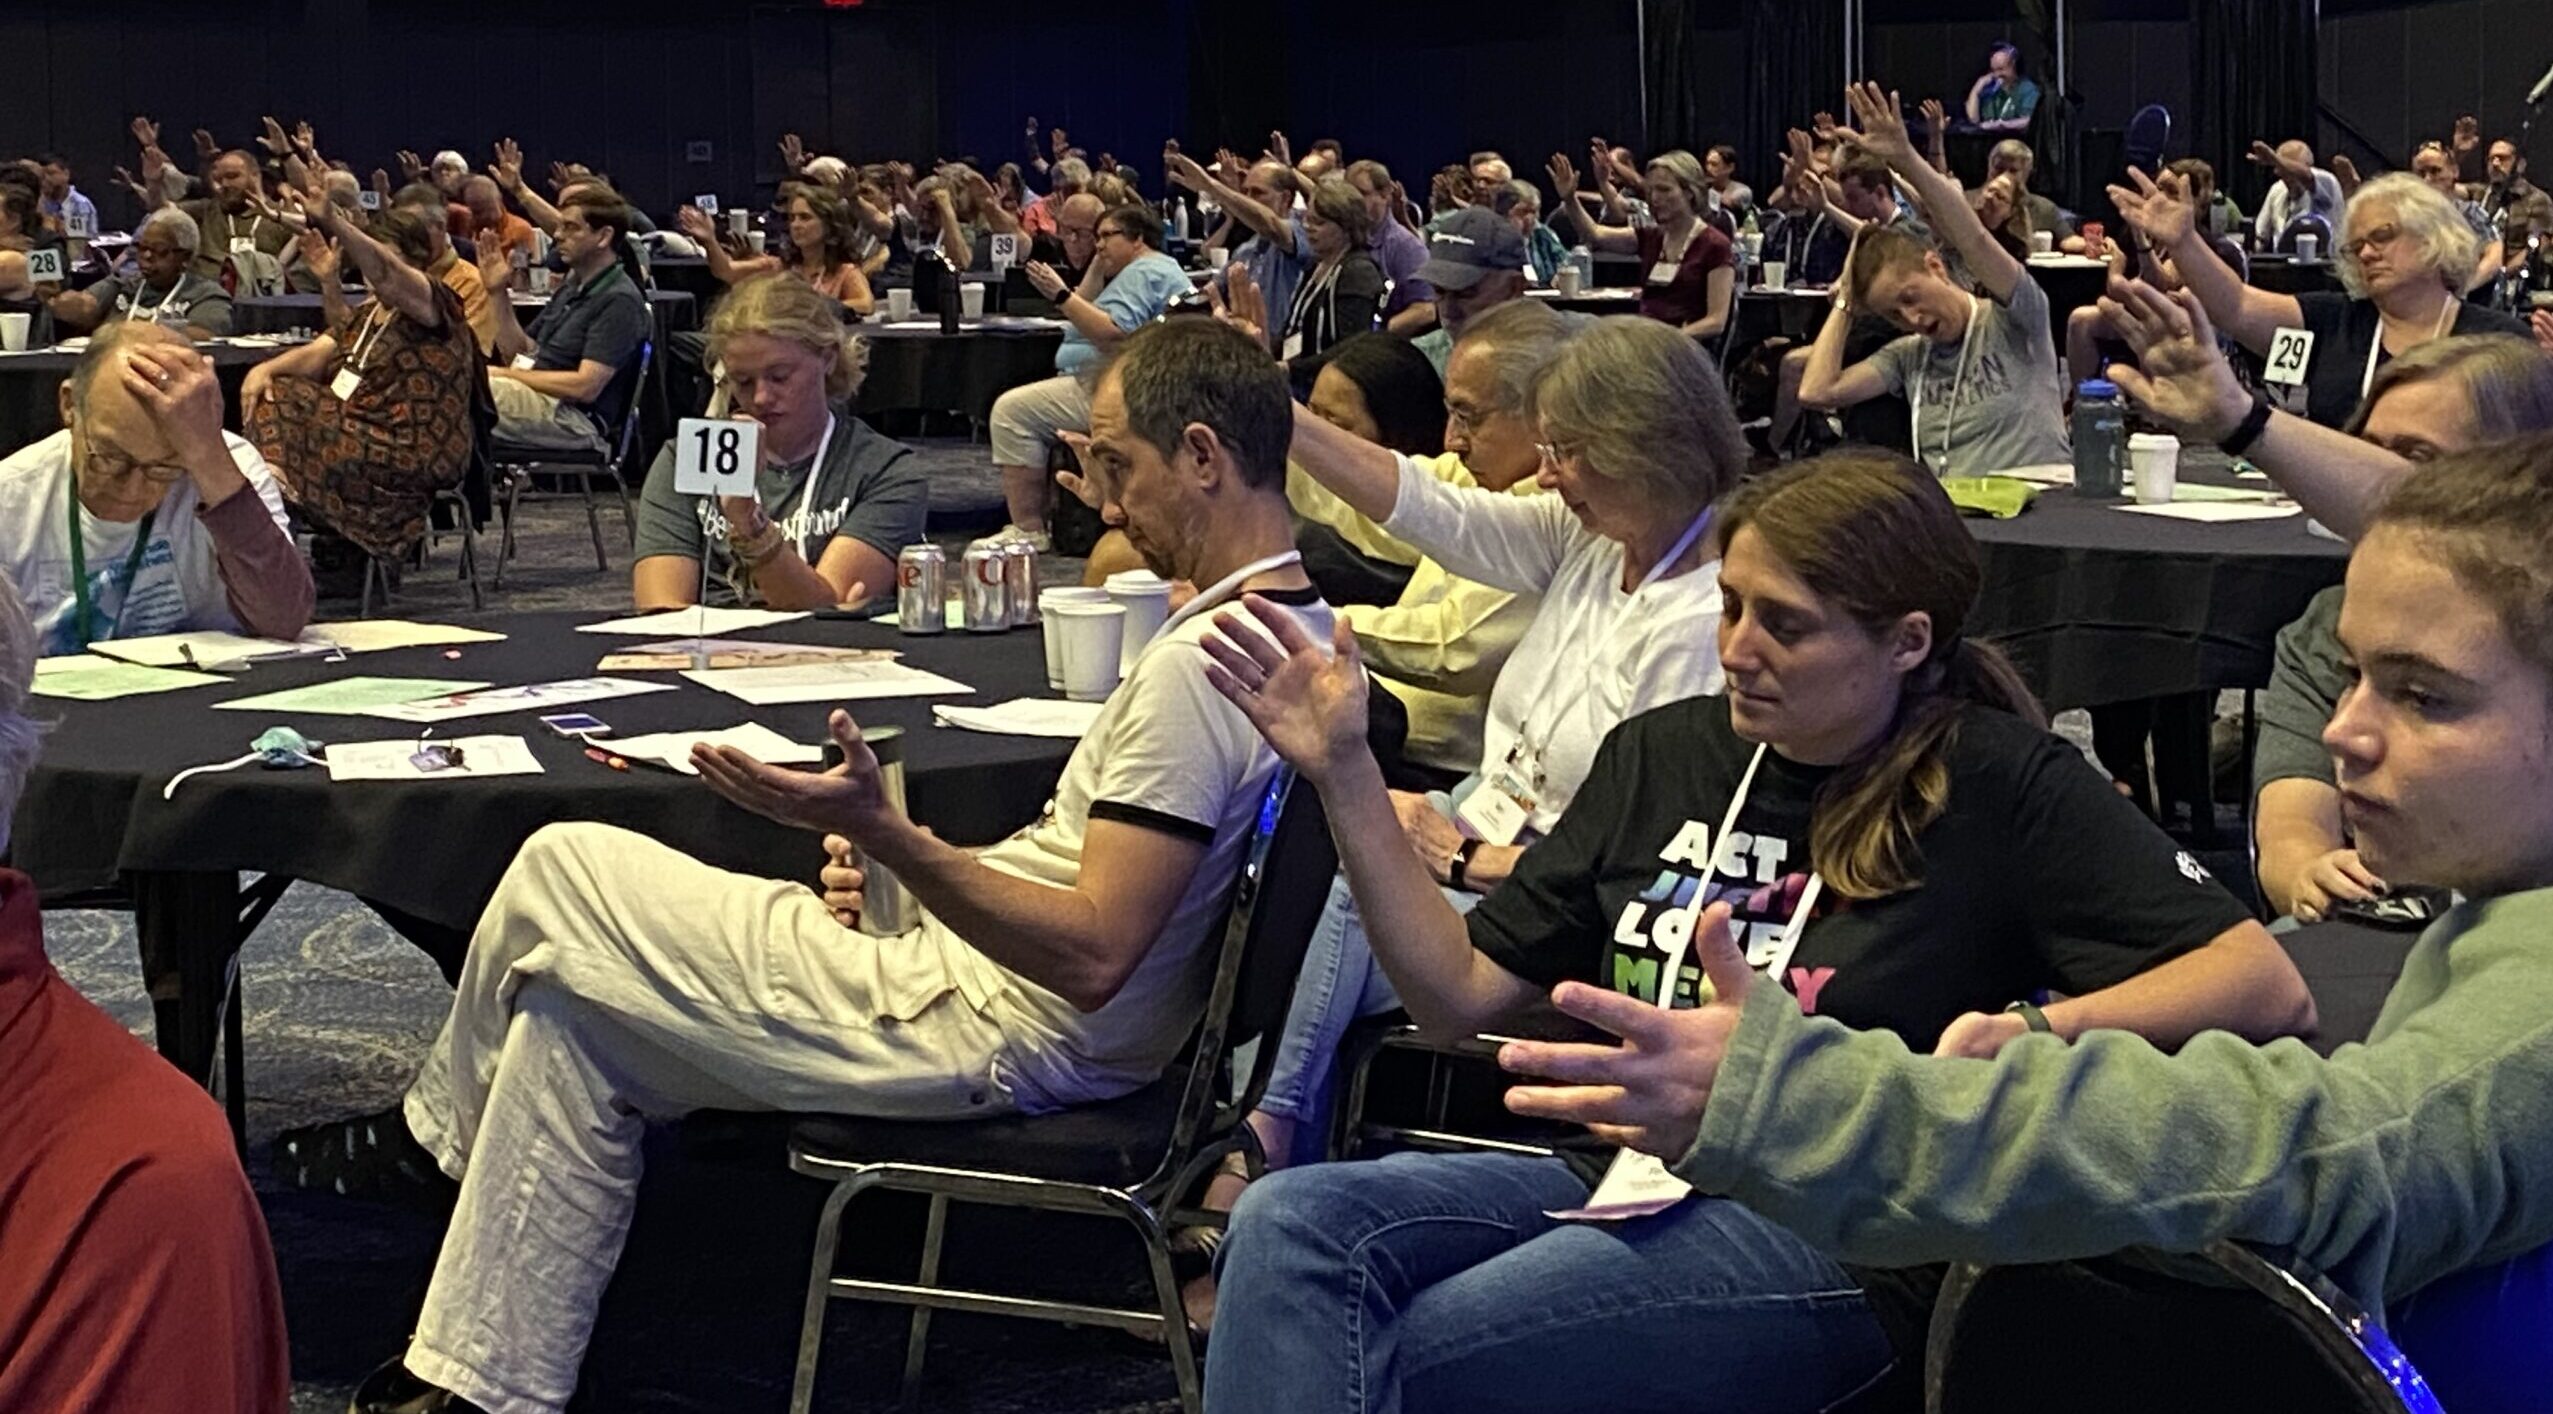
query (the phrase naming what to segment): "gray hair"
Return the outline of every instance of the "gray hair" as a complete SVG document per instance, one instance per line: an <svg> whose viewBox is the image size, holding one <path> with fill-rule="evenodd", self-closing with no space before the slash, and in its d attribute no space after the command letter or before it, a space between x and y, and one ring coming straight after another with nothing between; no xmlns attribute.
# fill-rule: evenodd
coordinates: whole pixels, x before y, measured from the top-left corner
<svg viewBox="0 0 2553 1414"><path fill-rule="evenodd" d="M156 230L165 230L175 244L191 255L199 250L201 243L201 231L195 220L184 211L172 206L162 208L145 217L135 233L136 241Z"/></svg>
<svg viewBox="0 0 2553 1414"><path fill-rule="evenodd" d="M357 210L360 205L361 184L352 172L332 169L322 177L322 189L333 204L343 210Z"/></svg>
<svg viewBox="0 0 2553 1414"><path fill-rule="evenodd" d="M2458 386L2470 403L2476 442L2495 442L2553 430L2553 360L2527 336L2494 334L2454 336L2429 340L2387 361L2375 376L2344 431L2360 436L2373 407L2394 388L2420 383L2449 382Z"/></svg>
<svg viewBox="0 0 2553 1414"><path fill-rule="evenodd" d="M1504 188L1507 198L1500 206L1501 213L1510 212L1520 207L1540 212L1542 205L1540 192L1532 183L1519 179L1509 181Z"/></svg>
<svg viewBox="0 0 2553 1414"><path fill-rule="evenodd" d="M37 653L37 635L28 613L9 578L0 575L0 851L7 848L14 809L39 753L42 727L25 714Z"/></svg>
<svg viewBox="0 0 2553 1414"><path fill-rule="evenodd" d="M1089 184L1093 175L1087 162L1079 158L1067 157L1055 163L1052 169L1052 185L1057 188L1077 191Z"/></svg>
<svg viewBox="0 0 2553 1414"><path fill-rule="evenodd" d="M1496 411L1528 411L1536 377L1571 337L1569 322L1549 306L1533 300L1519 299L1505 302L1464 322L1456 344L1459 352L1489 361L1497 402Z"/></svg>
<svg viewBox="0 0 2553 1414"><path fill-rule="evenodd" d="M827 155L811 159L806 165L803 174L806 178L839 189L849 182L851 175L850 167L843 158Z"/></svg>
<svg viewBox="0 0 2553 1414"><path fill-rule="evenodd" d="M2007 138L1994 144L1989 153L1989 167L1992 172L2024 167L2035 167L2035 152L2026 141L2014 138Z"/></svg>
<svg viewBox="0 0 2553 1414"><path fill-rule="evenodd" d="M1561 348L1534 382L1532 402L1545 441L1583 456L1590 472L1641 487L1657 508L1688 516L1735 486L1748 464L1745 446L1725 388L1698 344L1672 325L1635 315L1605 317Z"/></svg>
<svg viewBox="0 0 2553 1414"><path fill-rule="evenodd" d="M2481 243L2458 209L2445 196L2416 176L2403 172L2390 172L2365 181L2350 198L2335 238L2338 271L2347 293L2364 299L2366 289L2356 247L2350 238L2350 218L2369 202L2389 205L2395 210L2395 222L2415 246L2417 267L2429 270L2449 292L2460 296L2476 272Z"/></svg>
<svg viewBox="0 0 2553 1414"><path fill-rule="evenodd" d="M467 172L469 168L468 162L458 151L447 149L436 153L430 164L430 170L440 170L451 169Z"/></svg>

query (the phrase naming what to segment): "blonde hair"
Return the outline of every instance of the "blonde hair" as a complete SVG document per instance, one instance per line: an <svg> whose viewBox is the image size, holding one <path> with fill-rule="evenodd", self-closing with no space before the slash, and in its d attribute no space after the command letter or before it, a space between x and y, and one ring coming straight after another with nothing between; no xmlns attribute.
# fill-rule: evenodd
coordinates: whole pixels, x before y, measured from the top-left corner
<svg viewBox="0 0 2553 1414"><path fill-rule="evenodd" d="M796 344L813 354L836 354L827 379L827 395L838 400L856 394L865 375L868 353L866 342L844 326L840 303L791 273L774 272L749 278L733 286L713 314L707 333L707 351L712 367L723 361L726 346L738 336L760 336Z"/></svg>
<svg viewBox="0 0 2553 1414"><path fill-rule="evenodd" d="M1697 215L1707 211L1709 185L1701 164L1689 151L1677 149L1656 155L1645 164L1643 171L1662 171L1685 191L1689 203Z"/></svg>
<svg viewBox="0 0 2553 1414"><path fill-rule="evenodd" d="M1642 486L1654 504L1690 514L1732 489L1747 465L1745 448L1726 390L1697 342L1669 324L1635 315L1605 317L1559 347L1535 379L1530 402L1547 441L1581 455L1590 471L1609 479Z"/></svg>
<svg viewBox="0 0 2553 1414"><path fill-rule="evenodd" d="M2459 296L2475 275L2480 252L2480 240L2451 201L2424 180L2407 172L2389 172L2364 182L2350 198L2335 236L2338 272L2348 295L2365 299L2367 292L2356 246L2350 237L2350 218L2369 202L2389 204L2395 210L2395 222L2415 246L2417 265L2432 272L2446 289Z"/></svg>

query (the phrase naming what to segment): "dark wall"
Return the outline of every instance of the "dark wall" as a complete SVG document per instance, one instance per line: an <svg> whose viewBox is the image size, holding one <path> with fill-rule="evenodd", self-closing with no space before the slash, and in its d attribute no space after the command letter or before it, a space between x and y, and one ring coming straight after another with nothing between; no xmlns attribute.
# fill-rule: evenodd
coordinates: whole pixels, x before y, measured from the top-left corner
<svg viewBox="0 0 2553 1414"><path fill-rule="evenodd" d="M2470 112L2481 118L2484 137L2514 136L2523 117L2523 97L2553 60L2553 32L2546 0L2452 0L2448 3L2371 7L2362 0L2347 14L2327 0L2321 31L2319 73L2322 101L2377 143L2388 162L2403 163L2420 141L2447 138L2457 115ZM2328 122L2317 136L2317 153L2329 153L2341 135ZM2534 155L2541 160L2553 139L2553 126L2540 125ZM2346 149L2363 163L2366 151L2353 145Z"/></svg>

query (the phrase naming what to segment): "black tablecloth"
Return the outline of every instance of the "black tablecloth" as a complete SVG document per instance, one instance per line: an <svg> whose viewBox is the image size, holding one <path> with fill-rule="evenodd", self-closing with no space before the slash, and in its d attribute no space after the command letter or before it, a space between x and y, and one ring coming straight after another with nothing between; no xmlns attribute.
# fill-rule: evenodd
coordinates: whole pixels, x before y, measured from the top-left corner
<svg viewBox="0 0 2553 1414"><path fill-rule="evenodd" d="M2320 923L2279 935L2279 940L2306 979L2318 1012L2317 1034L2310 1043L2316 1051L2327 1055L2340 1044L2365 1040L2418 932L2383 930L2355 923L2337 921Z"/></svg>
<svg viewBox="0 0 2553 1414"><path fill-rule="evenodd" d="M523 735L546 773L451 782L331 782L323 768L279 772L252 767L189 779L166 801L161 790L178 769L237 757L264 728L287 724L320 741L413 738L418 728L378 717L209 711L211 703L352 675L436 677L514 684L592 675L600 655L650 640L573 632L594 613L477 616L467 622L510 634L506 642L463 645L456 660L437 647L366 653L332 665L311 658L258 665L232 685L97 703L37 702L61 717L15 816L14 860L48 895L100 886L127 870L267 870L351 891L451 927L470 927L524 838L549 821L596 820L635 829L723 867L810 881L820 860L816 841L725 803L695 778L645 767L615 772L538 726L536 710L444 723L435 736ZM903 649L906 661L976 687L976 696L849 703L863 725L905 727L909 809L915 818L957 843L989 843L1031 820L1049 793L1072 742L981 734L930 726L931 702L983 704L1047 692L1038 631L910 637L874 624L801 620L742 636ZM589 710L624 735L761 722L800 742L822 743L828 704L754 708L666 673L625 675L676 684L675 690L549 710Z"/></svg>
<svg viewBox="0 0 2553 1414"><path fill-rule="evenodd" d="M690 294L704 310L725 287L710 270L705 257L658 255L648 261L650 277L661 292L677 292Z"/></svg>
<svg viewBox="0 0 2553 1414"><path fill-rule="evenodd" d="M324 322L321 295L290 293L271 296L252 296L233 301L233 327L239 333L273 333L298 328L320 331ZM699 327L701 303L688 291L659 289L647 292L660 349L667 334ZM533 312L547 304L547 297L515 296L518 315L528 324Z"/></svg>
<svg viewBox="0 0 2553 1414"><path fill-rule="evenodd" d="M60 430L59 391L77 361L76 353L41 351L19 354L0 354L0 457ZM213 360L225 396L225 425L236 428L239 423L239 388L247 369L287 350L272 346L241 346L219 341L198 348Z"/></svg>
<svg viewBox="0 0 2553 1414"><path fill-rule="evenodd" d="M993 402L1008 389L1054 376L1061 331L1050 328L994 330L968 324L956 335L942 335L935 325L898 327L872 322L859 329L869 346L868 371L858 397L858 411L869 414L898 411L959 411L980 420L988 417Z"/></svg>
<svg viewBox="0 0 2553 1414"><path fill-rule="evenodd" d="M2069 488L2044 489L2028 510L2010 521L1969 520L1983 553L1985 581L1968 632L2002 645L2051 711L2206 689L2256 687L2267 683L2276 632L2300 614L2311 595L2343 578L2348 547L2309 532L2302 514L2275 520L2209 524L2121 513L2114 503L2083 501Z"/></svg>
<svg viewBox="0 0 2553 1414"><path fill-rule="evenodd" d="M2271 254L2252 254L2249 263L2249 284L2273 293L2298 294L2339 290L2341 286L2333 263L2328 259L2302 261L2286 256Z"/></svg>

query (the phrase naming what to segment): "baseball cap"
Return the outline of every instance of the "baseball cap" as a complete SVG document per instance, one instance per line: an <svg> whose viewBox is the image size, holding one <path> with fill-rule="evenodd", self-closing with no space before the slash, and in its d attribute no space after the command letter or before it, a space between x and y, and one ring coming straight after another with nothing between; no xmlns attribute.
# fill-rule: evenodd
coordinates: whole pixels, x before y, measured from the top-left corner
<svg viewBox="0 0 2553 1414"><path fill-rule="evenodd" d="M1472 205L1446 216L1429 242L1429 258L1415 273L1415 277L1439 289L1468 290L1488 273L1521 269L1527 261L1525 242L1510 220L1486 208Z"/></svg>

